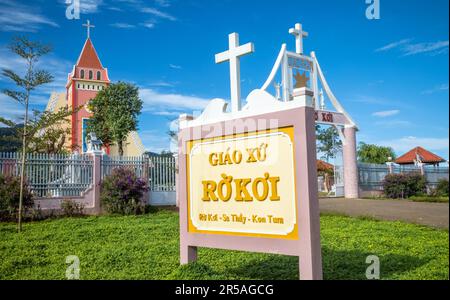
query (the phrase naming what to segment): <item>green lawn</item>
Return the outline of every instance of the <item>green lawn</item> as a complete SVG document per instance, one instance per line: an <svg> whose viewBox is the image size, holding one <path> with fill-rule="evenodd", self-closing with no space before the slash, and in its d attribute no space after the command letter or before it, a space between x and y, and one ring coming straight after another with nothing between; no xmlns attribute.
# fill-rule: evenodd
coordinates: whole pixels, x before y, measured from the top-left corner
<svg viewBox="0 0 450 300"><path fill-rule="evenodd" d="M297 258L284 256L209 249L199 249L199 261L187 266L179 267L178 230L178 213L160 210L159 212L139 217L90 217L78 219L59 219L25 224L23 234L17 235L14 224L0 224L0 279L64 279L66 270L65 257L69 255L77 255L81 262L81 279L298 279ZM339 216L326 215L321 217L324 275L324 279L364 279L367 266L365 262L366 257L373 254L381 257L381 279L449 279L449 236L447 231L398 222L385 222Z"/></svg>

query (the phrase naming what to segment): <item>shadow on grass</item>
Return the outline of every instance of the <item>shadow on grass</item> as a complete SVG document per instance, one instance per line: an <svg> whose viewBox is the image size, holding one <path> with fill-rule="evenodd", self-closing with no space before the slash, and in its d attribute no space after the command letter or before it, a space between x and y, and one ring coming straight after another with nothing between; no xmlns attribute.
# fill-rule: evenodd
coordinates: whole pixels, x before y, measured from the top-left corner
<svg viewBox="0 0 450 300"><path fill-rule="evenodd" d="M243 279L266 280L293 280L298 279L299 275L298 266L298 258L279 255L266 255L263 257L247 261L243 264L236 267L224 268L223 272L216 271L207 264L209 263L197 262L179 268L172 273L169 279ZM355 251L337 251L326 248L323 248L323 267L324 279L329 280L366 280L366 269L370 266L366 262L366 258L374 253ZM427 263L428 260L407 255L387 254L383 255L379 255L380 263L380 275L381 279L386 279L397 278L404 273L411 271Z"/></svg>

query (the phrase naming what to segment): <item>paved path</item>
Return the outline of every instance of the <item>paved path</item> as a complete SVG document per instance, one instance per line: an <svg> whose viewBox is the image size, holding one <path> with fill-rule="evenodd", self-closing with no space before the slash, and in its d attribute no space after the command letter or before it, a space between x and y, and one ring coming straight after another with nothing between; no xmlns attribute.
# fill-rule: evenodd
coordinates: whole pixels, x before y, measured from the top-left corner
<svg viewBox="0 0 450 300"><path fill-rule="evenodd" d="M367 216L384 220L398 220L441 228L449 228L449 203L429 203L395 200L377 200L355 199L331 198L322 198L320 201L320 208L321 212L330 213L337 213L352 216Z"/></svg>

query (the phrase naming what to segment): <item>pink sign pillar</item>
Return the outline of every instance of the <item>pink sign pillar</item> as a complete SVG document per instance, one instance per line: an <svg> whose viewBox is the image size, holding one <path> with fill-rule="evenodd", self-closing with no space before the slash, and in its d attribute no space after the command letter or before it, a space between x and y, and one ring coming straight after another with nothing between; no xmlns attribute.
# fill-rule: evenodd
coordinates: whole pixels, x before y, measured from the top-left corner
<svg viewBox="0 0 450 300"><path fill-rule="evenodd" d="M343 152L344 174L344 188L345 198L352 199L356 199L359 197L358 174L357 162L356 147L356 126L345 126L343 134L344 134L345 140L343 144Z"/></svg>

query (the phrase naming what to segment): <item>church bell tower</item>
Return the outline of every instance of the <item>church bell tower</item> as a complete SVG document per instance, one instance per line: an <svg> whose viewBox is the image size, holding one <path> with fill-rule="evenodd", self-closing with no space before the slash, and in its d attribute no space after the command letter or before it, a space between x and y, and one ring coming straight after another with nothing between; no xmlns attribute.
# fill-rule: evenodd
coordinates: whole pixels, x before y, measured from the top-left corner
<svg viewBox="0 0 450 300"><path fill-rule="evenodd" d="M69 107L76 108L83 105L83 108L72 115L71 124L71 147L73 151L77 151L81 153L87 152L86 137L86 127L91 115L87 107L88 102L96 96L98 92L102 90L108 86L110 82L107 68L104 68L98 56L90 37L90 28L95 27L88 22L82 26L87 27L87 38L77 62L74 66L71 73L68 74L68 80L66 85L67 101Z"/></svg>

